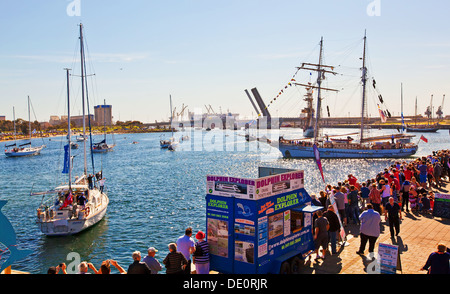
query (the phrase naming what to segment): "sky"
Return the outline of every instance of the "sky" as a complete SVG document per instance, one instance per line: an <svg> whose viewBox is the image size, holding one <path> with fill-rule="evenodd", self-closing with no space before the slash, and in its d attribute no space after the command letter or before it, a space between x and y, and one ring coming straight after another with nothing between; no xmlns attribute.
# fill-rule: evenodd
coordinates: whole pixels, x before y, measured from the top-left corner
<svg viewBox="0 0 450 294"><path fill-rule="evenodd" d="M256 117L255 112L244 91L256 87L269 108L272 116L297 117L305 104L302 99L306 91L301 87L288 87L277 99L273 100L291 79L302 62L318 63L320 37L324 40L324 63L333 66L338 75L327 75L323 86L338 89L339 93L325 91L323 104L329 107L332 116L361 116L361 73L364 31L367 35L367 64L370 78L368 86L368 107L370 116L377 116L377 95L382 94L385 103L382 107L399 116L401 109L401 85L403 85L404 115L414 115L414 100L418 98L418 112L423 114L432 97L435 110L442 102L444 94L450 95L450 28L448 24L449 1L351 0L304 1L300 0L168 0L164 1L142 0L116 1L108 0L0 0L0 114L11 120L13 106L17 117L27 119L27 95L31 98L33 109L31 120L48 121L51 115L62 115L66 113L65 68L72 68L71 89L71 111L73 115L81 114L81 106L79 72L79 24L83 23L89 74L96 74L88 77L91 114L95 105L106 103L112 105L114 121L139 120L145 122L167 120L170 115L169 94L177 113L184 105L191 111L206 111L205 105L211 105L215 112L227 112L240 113L241 117ZM316 80L315 73L300 71L294 79L300 83ZM444 115L450 115L450 100L444 104ZM376 90L372 86L372 78L376 80Z"/></svg>

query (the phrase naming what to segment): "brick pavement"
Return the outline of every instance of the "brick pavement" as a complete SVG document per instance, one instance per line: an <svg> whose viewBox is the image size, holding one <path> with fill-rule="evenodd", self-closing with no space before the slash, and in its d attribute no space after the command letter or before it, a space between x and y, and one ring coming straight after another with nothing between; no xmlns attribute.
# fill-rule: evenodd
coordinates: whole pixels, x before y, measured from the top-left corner
<svg viewBox="0 0 450 294"><path fill-rule="evenodd" d="M401 263L401 271L397 269L397 274L426 274L426 271L420 271L420 269L425 263L430 253L436 250L437 244L441 242L450 247L450 219L446 219L439 217L434 217L430 214L426 215L411 211L408 213L402 212L403 219L400 225L400 233L398 237L391 241L389 226L382 215L382 225L381 234L377 241L375 248L375 253L377 253L379 243L393 244L399 246L400 259ZM332 255L327 254L325 258L313 261L308 258L301 272L303 274L363 274L372 272L376 263L369 259L368 252L368 243L366 246L365 256L361 256L355 253L359 248L360 242L358 225L349 224L346 228L346 232L348 235L347 245L339 249L338 254ZM450 193L450 183L446 182L446 187L439 190L433 189L436 193ZM311 257L315 257L314 253Z"/></svg>

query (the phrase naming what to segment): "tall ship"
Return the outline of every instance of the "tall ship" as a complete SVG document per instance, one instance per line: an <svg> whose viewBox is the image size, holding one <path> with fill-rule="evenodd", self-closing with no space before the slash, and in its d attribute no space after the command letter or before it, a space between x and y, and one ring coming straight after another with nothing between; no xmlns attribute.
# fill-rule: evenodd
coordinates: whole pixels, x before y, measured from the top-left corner
<svg viewBox="0 0 450 294"><path fill-rule="evenodd" d="M433 96L432 94L431 99L430 106L428 106L426 112L425 110L425 115L427 115L428 119L427 123L426 125L422 124L417 124L417 98L416 96L415 105L415 112L414 125L407 125L406 129L408 133L409 132L422 132L431 133L435 132L439 129L439 125L437 123L433 124L432 123L433 119L432 118L432 104Z"/></svg>
<svg viewBox="0 0 450 294"><path fill-rule="evenodd" d="M323 37L320 42L319 64L309 64L308 70L313 70L318 72L317 84L309 87L317 90L317 103L314 127L314 137L310 139L285 139L281 136L278 142L273 142L273 146L277 147L285 158L315 158L314 146L316 146L321 158L399 158L408 157L416 153L418 148L417 144L411 143L405 143L404 139L409 136L402 134L394 134L386 136L369 137L365 136L366 120L367 113L366 104L366 87L367 79L366 56L366 34L364 40L362 75L361 79L362 83L361 122L359 140L331 140L327 137L320 136L321 90L335 91L337 90L322 88L321 85L322 81L325 77L325 74L330 74L337 75L334 71L334 67L322 64L323 54Z"/></svg>
<svg viewBox="0 0 450 294"><path fill-rule="evenodd" d="M31 193L32 196L42 195L42 200L37 212L37 217L36 222L43 234L50 236L64 236L77 234L98 223L105 216L109 202L108 194L104 190L104 185L103 170L96 174L92 155L92 173L97 177L89 175L87 169L87 153L86 149L87 140L84 140L84 171L82 175L74 178L72 170L74 158L71 154L71 135L67 137L67 143L64 147L64 161L62 174L67 174L67 182L49 191L41 192ZM87 91L85 91L85 85L87 88L83 42L83 27L80 23L81 65L81 74L83 110L83 120L84 122L85 112L84 100L88 101ZM70 69L66 69L67 87L68 125L68 134L71 134L70 96L69 73ZM85 125L83 125L83 134L87 139ZM91 140L91 155L92 153L92 137L91 130L89 130Z"/></svg>

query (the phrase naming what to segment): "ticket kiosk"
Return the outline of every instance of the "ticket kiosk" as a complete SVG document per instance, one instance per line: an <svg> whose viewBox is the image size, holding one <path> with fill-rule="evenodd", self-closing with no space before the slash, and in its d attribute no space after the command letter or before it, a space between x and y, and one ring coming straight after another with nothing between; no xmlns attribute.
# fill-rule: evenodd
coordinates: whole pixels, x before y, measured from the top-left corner
<svg viewBox="0 0 450 294"><path fill-rule="evenodd" d="M227 274L249 274L288 273L295 272L302 266L304 258L314 250L313 231L313 216L314 212L323 208L318 206L311 206L311 197L304 188L304 171L291 171L255 179L240 178L225 176L207 175L206 209L207 238L210 248L210 268L215 271Z"/></svg>

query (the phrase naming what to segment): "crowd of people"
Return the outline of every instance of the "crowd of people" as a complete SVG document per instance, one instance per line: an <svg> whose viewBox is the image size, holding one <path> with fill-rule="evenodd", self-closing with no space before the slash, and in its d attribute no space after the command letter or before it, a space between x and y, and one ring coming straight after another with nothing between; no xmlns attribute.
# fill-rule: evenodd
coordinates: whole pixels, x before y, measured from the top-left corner
<svg viewBox="0 0 450 294"><path fill-rule="evenodd" d="M163 260L162 264L154 257L158 251L155 247L148 248L146 256L142 258L140 251L134 251L131 256L133 261L126 270L121 266L115 260L109 259L102 262L98 270L93 264L85 261L81 262L78 266L78 274L111 274L111 265L117 269L120 274L157 274L163 270L163 265L165 266L166 274L191 274L191 263L195 264L195 270L196 274L209 274L209 246L206 240L206 234L199 230L195 236L196 243L192 237L193 232L190 226L185 231L184 235L179 237L176 242L168 245L169 252ZM49 274L67 274L67 267L65 263L62 263L57 266L50 267L47 272Z"/></svg>
<svg viewBox="0 0 450 294"><path fill-rule="evenodd" d="M368 242L369 244L368 252L373 254L376 242L380 234L381 219L382 215L389 224L391 239L400 234L400 222L403 212L409 213L410 209L414 212L428 214L433 210L434 196L431 187L442 187L444 179L450 180L450 150L439 150L431 155L415 159L411 161L399 161L377 174L375 178L360 182L354 175L350 174L346 180L339 182L335 186L329 185L319 193L319 198L312 194L312 204L325 207L315 213L313 235L316 245L315 258L324 258L330 244L332 254L337 254L336 246L342 224L345 228L351 220L353 224L360 226L360 246L357 254L363 255ZM162 262L166 270L166 274L191 274L191 264L195 263L195 270L197 274L208 274L210 270L209 265L209 246L204 232L200 231L195 235L196 243L192 237L193 231L189 226L183 236L179 237L176 242L168 245L169 252ZM147 256L142 259L139 250L132 253L133 262L129 265L127 271L114 260L104 260L98 271L92 263L82 262L79 266L79 274L89 273L89 269L96 274L111 274L111 265L117 269L121 274L156 274L164 269L161 264L155 257L157 248L149 247ZM448 270L449 249L443 244L439 244L437 252L433 253L421 269L426 270L430 273ZM66 273L66 264L62 264L49 268L48 274ZM433 268L433 263L440 265ZM447 267L444 266L447 259Z"/></svg>
<svg viewBox="0 0 450 294"><path fill-rule="evenodd" d="M431 188L441 188L444 184L444 180L450 180L450 150L439 150L430 155L415 159L411 161L398 161L377 174L374 178L361 181L351 174L343 181L334 186L328 184L325 189L319 192L319 196L312 195L314 205L325 207L317 213L314 222L314 235L316 250L316 259L324 258L329 244L331 248L331 254L336 254L336 244L342 224L345 228L351 221L355 225L360 226L360 248L356 253L362 255L368 242L369 244L369 253L373 253L376 242L380 234L382 216L384 216L389 226L390 235L393 240L400 232L400 222L403 213L421 213L425 215L432 213L434 206L434 193ZM322 256L318 251L322 247ZM448 258L447 254L442 258Z"/></svg>

